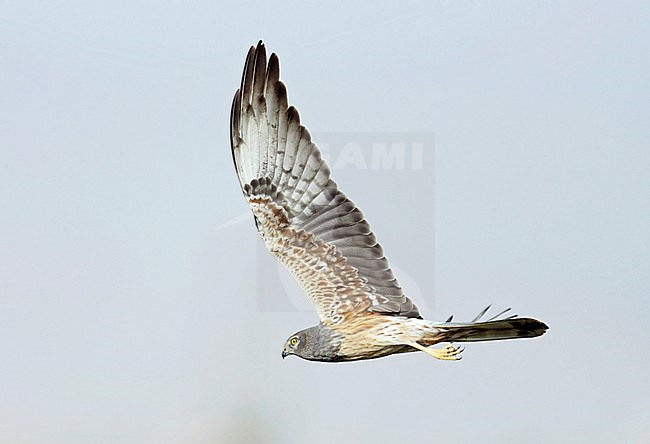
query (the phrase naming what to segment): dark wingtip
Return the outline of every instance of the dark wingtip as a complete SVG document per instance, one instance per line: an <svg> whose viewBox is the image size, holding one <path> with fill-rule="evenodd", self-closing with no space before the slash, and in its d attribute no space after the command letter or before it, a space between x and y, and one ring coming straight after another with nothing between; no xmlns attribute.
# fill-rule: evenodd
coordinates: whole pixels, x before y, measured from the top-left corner
<svg viewBox="0 0 650 444"><path fill-rule="evenodd" d="M267 66L267 84L266 86L267 90L270 88L277 92L278 86L280 74L280 65L278 56L274 53L272 53L268 61ZM266 93L270 95L273 93Z"/></svg>
<svg viewBox="0 0 650 444"><path fill-rule="evenodd" d="M485 315L490 308L491 308L492 304L490 304L484 309L471 321L472 323L477 322Z"/></svg>
<svg viewBox="0 0 650 444"><path fill-rule="evenodd" d="M265 42L264 44L263 40L259 40L255 48L257 52L263 51L264 53L264 58L266 62L266 51Z"/></svg>

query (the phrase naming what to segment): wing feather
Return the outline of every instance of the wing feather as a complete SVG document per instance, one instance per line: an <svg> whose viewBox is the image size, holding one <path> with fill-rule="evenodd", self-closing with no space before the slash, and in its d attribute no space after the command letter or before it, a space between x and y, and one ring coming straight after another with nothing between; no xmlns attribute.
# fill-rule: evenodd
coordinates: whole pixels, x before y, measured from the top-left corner
<svg viewBox="0 0 650 444"><path fill-rule="evenodd" d="M249 50L244 67L240 89L236 92L231 110L231 143L234 164L244 193L255 216L258 229L268 248L293 274L310 298L322 322L334 324L353 314L374 313L412 317L420 317L417 307L403 293L368 223L359 209L341 192L330 176L330 170L308 131L302 124L297 109L288 105L286 87L280 80L279 58L274 53L267 59L265 45L261 42Z"/></svg>

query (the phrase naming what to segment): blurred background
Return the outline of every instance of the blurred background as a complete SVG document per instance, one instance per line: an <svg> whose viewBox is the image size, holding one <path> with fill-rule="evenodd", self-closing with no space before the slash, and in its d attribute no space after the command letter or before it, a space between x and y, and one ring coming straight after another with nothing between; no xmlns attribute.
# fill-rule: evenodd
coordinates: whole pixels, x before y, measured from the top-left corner
<svg viewBox="0 0 650 444"><path fill-rule="evenodd" d="M372 4L237 2L19 2L0 5L0 441L4 443L321 443L331 442L650 443L650 303L650 60L650 7L647 2L534 1L376 3ZM279 357L286 337L317 322L316 315L298 303L301 295L264 250L239 189L229 150L229 112L248 48L262 38L279 55L290 98L312 133L344 134L433 133L418 174L396 169L338 168L333 173L341 188L364 210L405 288L429 319L470 319L489 303L546 321L551 329L542 339L469 345L461 363L440 362L420 353L349 364L322 364ZM265 298L283 301L275 311Z"/></svg>

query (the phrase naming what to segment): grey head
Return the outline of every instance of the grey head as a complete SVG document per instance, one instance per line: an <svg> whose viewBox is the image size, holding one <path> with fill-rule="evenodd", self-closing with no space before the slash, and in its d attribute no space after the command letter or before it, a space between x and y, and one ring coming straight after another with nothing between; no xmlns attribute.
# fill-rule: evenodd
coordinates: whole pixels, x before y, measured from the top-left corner
<svg viewBox="0 0 650 444"><path fill-rule="evenodd" d="M342 336L332 328L321 324L302 330L289 337L285 343L282 353L283 360L286 356L295 355L304 359L314 361L334 362L340 360L338 354L341 344Z"/></svg>

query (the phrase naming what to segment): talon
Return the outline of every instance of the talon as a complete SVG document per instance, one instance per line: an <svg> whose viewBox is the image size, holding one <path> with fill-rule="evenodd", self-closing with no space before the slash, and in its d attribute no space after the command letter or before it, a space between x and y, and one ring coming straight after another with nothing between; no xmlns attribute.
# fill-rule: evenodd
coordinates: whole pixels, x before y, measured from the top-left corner
<svg viewBox="0 0 650 444"><path fill-rule="evenodd" d="M425 347L417 343L412 343L411 346L419 350L423 351L437 359L444 360L456 360L456 361L461 359L460 353L464 352L464 347L457 347L452 344L449 344L443 348L439 349L433 348L433 346Z"/></svg>
<svg viewBox="0 0 650 444"><path fill-rule="evenodd" d="M461 346L457 347L452 344L450 344L441 349L431 349L427 350L430 354L438 359L445 360L459 360L462 358L458 355L463 352L464 348Z"/></svg>

